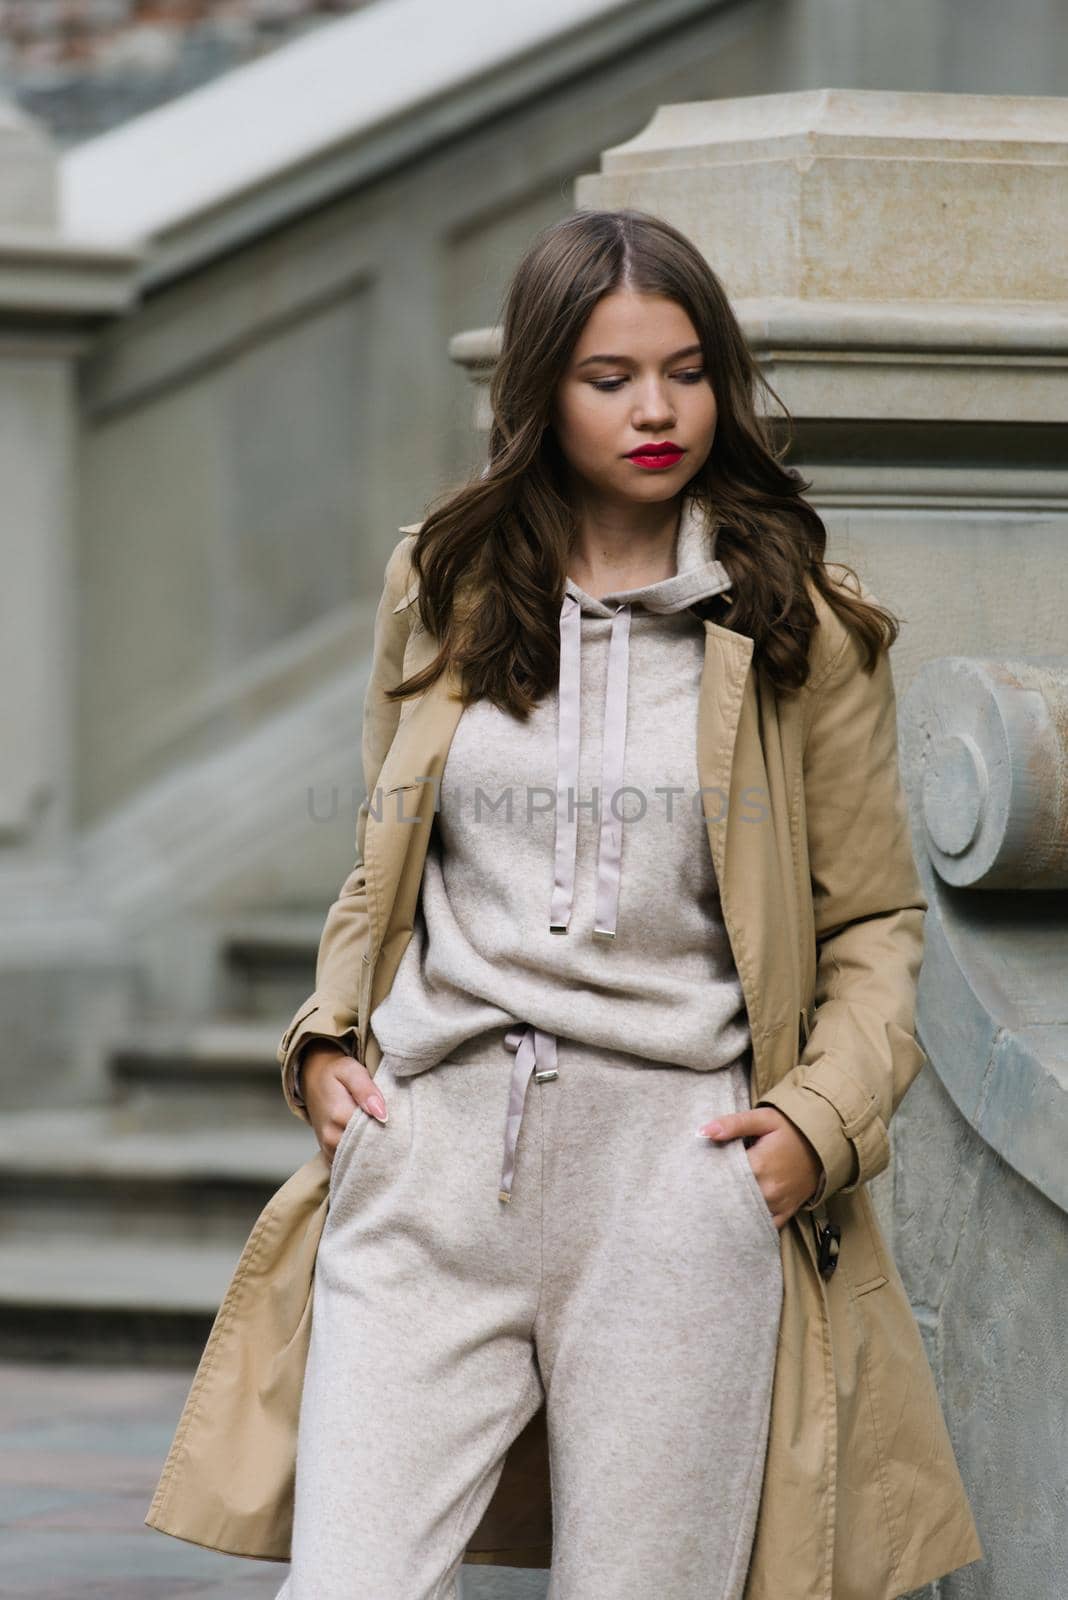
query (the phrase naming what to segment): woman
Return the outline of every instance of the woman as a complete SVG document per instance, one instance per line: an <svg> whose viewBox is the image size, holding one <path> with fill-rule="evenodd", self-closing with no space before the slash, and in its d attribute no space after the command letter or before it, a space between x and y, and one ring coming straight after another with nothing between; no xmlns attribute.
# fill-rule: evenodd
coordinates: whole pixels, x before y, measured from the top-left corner
<svg viewBox="0 0 1068 1600"><path fill-rule="evenodd" d="M432 1600L455 1594L455 1576L501 1498L502 1474L542 1414L551 1484L552 1597L887 1600L982 1555L908 1304L863 1187L889 1160L886 1126L924 1058L911 1032L925 905L909 850L887 653L896 621L824 565L825 532L753 408L760 378L718 280L688 240L658 218L627 211L578 213L539 235L516 271L506 302L487 469L399 543L387 567L364 719L365 802L358 817L358 862L326 918L313 993L279 1047L287 1102L311 1123L329 1170L299 1411L290 1573L278 1600ZM522 1530L498 1559L524 1565ZM164 1521L163 1481L149 1522L201 1538Z"/></svg>

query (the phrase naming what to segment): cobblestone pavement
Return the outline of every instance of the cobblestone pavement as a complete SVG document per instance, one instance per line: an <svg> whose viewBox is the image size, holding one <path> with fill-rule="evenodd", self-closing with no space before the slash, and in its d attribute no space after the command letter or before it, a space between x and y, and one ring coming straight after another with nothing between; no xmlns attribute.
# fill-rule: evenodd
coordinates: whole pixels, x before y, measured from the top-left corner
<svg viewBox="0 0 1068 1600"><path fill-rule="evenodd" d="M274 1600L288 1571L288 1565L227 1556L163 1535L143 1522L192 1377L192 1370L0 1361L0 1600ZM483 1568L464 1571L461 1600L536 1600L545 1594L546 1574Z"/></svg>
<svg viewBox="0 0 1068 1600"><path fill-rule="evenodd" d="M274 1600L289 1567L223 1555L163 1535L143 1523L192 1375L192 1370L0 1361L0 1596L5 1600L222 1600Z"/></svg>

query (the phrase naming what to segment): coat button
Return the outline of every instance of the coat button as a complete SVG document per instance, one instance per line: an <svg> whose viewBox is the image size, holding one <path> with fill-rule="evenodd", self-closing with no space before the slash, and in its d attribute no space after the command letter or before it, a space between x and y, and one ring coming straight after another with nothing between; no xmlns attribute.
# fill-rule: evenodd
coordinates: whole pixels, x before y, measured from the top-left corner
<svg viewBox="0 0 1068 1600"><path fill-rule="evenodd" d="M815 1222L818 1250L818 1267L821 1275L827 1280L831 1277L837 1265L840 1246L841 1229L839 1225L831 1223L822 1228Z"/></svg>

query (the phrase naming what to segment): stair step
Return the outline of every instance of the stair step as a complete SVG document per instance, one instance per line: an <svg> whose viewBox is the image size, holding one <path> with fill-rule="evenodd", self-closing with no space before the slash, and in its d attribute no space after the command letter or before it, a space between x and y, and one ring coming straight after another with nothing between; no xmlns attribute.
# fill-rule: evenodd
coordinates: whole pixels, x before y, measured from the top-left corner
<svg viewBox="0 0 1068 1600"><path fill-rule="evenodd" d="M0 1241L0 1305L8 1311L45 1306L74 1310L149 1312L160 1315L196 1313L210 1316L219 1306L243 1246L192 1244L171 1240L134 1241L103 1237L94 1239L79 1238L69 1245L58 1239L45 1251L33 1240Z"/></svg>
<svg viewBox="0 0 1068 1600"><path fill-rule="evenodd" d="M156 1022L139 1025L136 1032L117 1038L111 1050L112 1074L119 1081L176 1079L195 1082L198 1088L227 1079L246 1082L269 1081L281 1099L276 1049L290 1018L265 1020L223 1016L203 1022Z"/></svg>
<svg viewBox="0 0 1068 1600"><path fill-rule="evenodd" d="M316 959L326 913L326 904L316 909L254 914L225 920L216 932L220 978L225 987L225 1001L250 1015L265 1016L279 1011L289 1018L314 986Z"/></svg>
<svg viewBox="0 0 1068 1600"><path fill-rule="evenodd" d="M199 1132L208 1122L232 1128L244 1126L267 1131L294 1120L283 1098L276 1048L290 1019L276 1017L268 1022L238 1018L219 1018L203 1023L153 1023L115 1041L110 1052L110 1073L117 1094L123 1096L126 1125L147 1127L165 1126Z"/></svg>
<svg viewBox="0 0 1068 1600"><path fill-rule="evenodd" d="M267 1199L318 1149L312 1129L286 1111L269 1124L229 1127L213 1121L194 1127L144 1127L125 1105L56 1111L36 1110L7 1114L0 1131L0 1243L30 1237L40 1240L94 1239L105 1236L128 1242L175 1239L191 1242L241 1242Z"/></svg>
<svg viewBox="0 0 1068 1600"><path fill-rule="evenodd" d="M173 1363L189 1370L199 1358L244 1244L192 1244L163 1239L136 1241L104 1236L94 1239L0 1240L0 1352L5 1358L160 1365Z"/></svg>
<svg viewBox="0 0 1068 1600"><path fill-rule="evenodd" d="M271 1181L281 1173L291 1173L294 1156L300 1163L315 1152L315 1136L307 1124L282 1107L276 1125L252 1128L221 1128L208 1122L196 1130L144 1127L132 1117L127 1107L120 1105L48 1109L43 1107L6 1113L0 1125L0 1173L33 1173L44 1169L94 1178L120 1173L138 1178L207 1178L213 1176Z"/></svg>
<svg viewBox="0 0 1068 1600"><path fill-rule="evenodd" d="M200 1348L244 1244L264 1204L317 1149L313 1131L284 1110L271 1126L225 1127L211 1120L196 1128L145 1128L133 1120L128 1105L50 1111L37 1109L7 1114L0 1125L0 1353L187 1360Z"/></svg>
<svg viewBox="0 0 1068 1600"><path fill-rule="evenodd" d="M316 953L324 924L326 907L317 910L270 912L228 919L218 930L218 948L233 960L278 963L290 961L303 961Z"/></svg>
<svg viewBox="0 0 1068 1600"><path fill-rule="evenodd" d="M118 1176L133 1180L201 1181L218 1178L247 1183L283 1181L298 1163L315 1152L316 1145L312 1128L282 1107L274 1124L248 1129L225 1127L206 1121L194 1130L144 1127L124 1104L55 1110L42 1108L6 1113L0 1124L0 1176L31 1176L49 1171L65 1177L102 1178Z"/></svg>

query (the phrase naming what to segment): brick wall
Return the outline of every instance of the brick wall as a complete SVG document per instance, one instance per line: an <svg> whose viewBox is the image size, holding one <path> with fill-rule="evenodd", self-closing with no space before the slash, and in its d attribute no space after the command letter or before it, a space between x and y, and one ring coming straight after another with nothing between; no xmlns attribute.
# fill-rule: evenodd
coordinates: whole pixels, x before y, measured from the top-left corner
<svg viewBox="0 0 1068 1600"><path fill-rule="evenodd" d="M372 0L0 0L0 95L9 97L49 127L59 146L76 142L196 87L245 62L253 60L304 31L360 8Z"/></svg>

